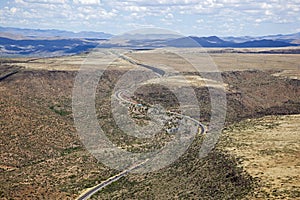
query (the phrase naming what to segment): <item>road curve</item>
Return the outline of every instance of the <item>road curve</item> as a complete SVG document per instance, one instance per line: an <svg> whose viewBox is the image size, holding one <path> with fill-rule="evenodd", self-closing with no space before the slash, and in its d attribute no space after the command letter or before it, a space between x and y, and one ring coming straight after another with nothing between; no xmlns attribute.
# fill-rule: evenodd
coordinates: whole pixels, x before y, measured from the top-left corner
<svg viewBox="0 0 300 200"><path fill-rule="evenodd" d="M192 121L198 125L201 129L201 133L199 134L204 134L206 130L205 125L204 125L200 122L189 116L180 114L175 112L167 111L165 112L172 114L173 114ZM120 90L115 93L115 97L119 100L124 102L128 104L135 104L135 103L129 100L122 97L122 93L127 91L125 90Z"/></svg>
<svg viewBox="0 0 300 200"><path fill-rule="evenodd" d="M196 123L197 125L198 123L198 125L201 129L201 133L199 134L204 134L206 129L205 126L206 125L204 125L200 122L196 120L189 116L180 114L175 112L167 111L167 113L169 113L182 117L192 121Z"/></svg>
<svg viewBox="0 0 300 200"><path fill-rule="evenodd" d="M109 178L103 182L89 189L88 189L80 195L77 199L78 200L85 200L89 199L92 195L96 193L105 187L118 180L126 175L132 171L139 168L145 164L150 159L146 159L146 160L140 163L134 165L118 174L114 176Z"/></svg>

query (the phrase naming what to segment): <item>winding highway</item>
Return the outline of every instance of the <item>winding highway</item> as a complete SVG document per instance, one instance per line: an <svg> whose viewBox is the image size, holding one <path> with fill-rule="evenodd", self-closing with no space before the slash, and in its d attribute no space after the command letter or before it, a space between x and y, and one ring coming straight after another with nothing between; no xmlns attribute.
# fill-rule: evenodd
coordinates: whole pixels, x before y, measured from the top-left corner
<svg viewBox="0 0 300 200"><path fill-rule="evenodd" d="M159 76L161 76L159 77L165 76L166 72L163 70L156 67L144 64L143 64L139 62L134 59L124 55L120 55L120 59L121 58L130 63L136 65L146 68L151 70ZM167 111L167 113L173 114L184 118L192 121L197 124L200 128L201 130L200 134L204 134L206 129L204 125L200 122L194 119L189 116L183 115L175 112ZM130 101L130 100L122 98L122 92L125 92L123 91L117 91L115 95L117 98L118 99L122 101L127 103L131 104L134 103Z"/></svg>
<svg viewBox="0 0 300 200"><path fill-rule="evenodd" d="M144 161L129 168L114 176L109 178L103 182L87 190L80 195L77 199L78 200L85 200L89 199L92 195L96 193L105 187L118 180L126 175L132 171L142 166L147 162L149 161L148 159ZM187 119L192 121L197 124L201 129L201 133L199 134L204 134L206 129L204 125L198 121L194 119L189 116L183 115L175 112L167 111L167 113L173 114ZM123 98L122 93L127 91L124 91L126 90L116 91L115 96L116 98L121 101L128 104L134 104L134 102L133 102L128 99Z"/></svg>
<svg viewBox="0 0 300 200"><path fill-rule="evenodd" d="M99 184L95 186L84 191L77 199L78 200L86 200L90 198L93 195L105 187L115 182L126 175L132 171L141 167L147 162L150 160L146 158L146 160L140 163L136 164L116 175L111 177ZM132 64L140 66L151 70L160 76L160 77L165 75L165 71L162 70L155 67L143 64L140 63L126 56L122 55L120 57L125 60L131 63ZM203 124L189 116L183 115L175 112L167 111L167 113L173 114L192 121L198 125L201 130L200 134L204 134L206 130L205 126ZM120 90L122 91L118 91L114 94L117 99L128 104L136 104L132 100L128 98L128 99L125 98L121 95L127 90Z"/></svg>

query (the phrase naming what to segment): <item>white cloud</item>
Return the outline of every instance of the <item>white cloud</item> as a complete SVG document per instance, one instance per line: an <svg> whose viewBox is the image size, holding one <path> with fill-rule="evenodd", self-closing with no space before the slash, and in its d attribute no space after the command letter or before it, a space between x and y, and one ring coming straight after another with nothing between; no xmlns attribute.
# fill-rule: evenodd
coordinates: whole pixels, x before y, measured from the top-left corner
<svg viewBox="0 0 300 200"><path fill-rule="evenodd" d="M10 10L11 13L14 14L17 12L17 8L16 7L12 7Z"/></svg>
<svg viewBox="0 0 300 200"><path fill-rule="evenodd" d="M151 0L153 1L145 0L129 0L125 1L118 1L119 2L121 2L125 4L127 3L129 4L143 6L155 6L153 7L162 6L173 6L188 5L195 4L200 1L198 0Z"/></svg>
<svg viewBox="0 0 300 200"><path fill-rule="evenodd" d="M271 9L273 7L272 4L269 4L265 2L263 3L261 3L261 8L264 9Z"/></svg>
<svg viewBox="0 0 300 200"><path fill-rule="evenodd" d="M125 5L124 10L132 12L143 12L147 11L147 8L143 6L126 6Z"/></svg>
<svg viewBox="0 0 300 200"><path fill-rule="evenodd" d="M279 19L277 22L277 23L282 24L290 23L292 21L285 19Z"/></svg>
<svg viewBox="0 0 300 200"><path fill-rule="evenodd" d="M269 16L274 14L269 10L266 10L265 13L265 15Z"/></svg>
<svg viewBox="0 0 300 200"><path fill-rule="evenodd" d="M100 0L74 0L72 1L76 4L89 5L100 5L101 1L100 3Z"/></svg>
<svg viewBox="0 0 300 200"><path fill-rule="evenodd" d="M15 3L19 4L19 3L23 4L26 3L22 0L15 0Z"/></svg>
<svg viewBox="0 0 300 200"><path fill-rule="evenodd" d="M175 16L171 13L169 13L164 17L168 19L173 19L174 17Z"/></svg>
<svg viewBox="0 0 300 200"><path fill-rule="evenodd" d="M132 13L128 16L125 17L125 19L130 21L133 20L139 20L143 18L145 16L143 15L145 14L141 13L134 12Z"/></svg>
<svg viewBox="0 0 300 200"><path fill-rule="evenodd" d="M203 19L199 19L195 21L200 24L204 22L204 20Z"/></svg>
<svg viewBox="0 0 300 200"><path fill-rule="evenodd" d="M264 20L260 19L256 19L255 21L256 23L260 23Z"/></svg>
<svg viewBox="0 0 300 200"><path fill-rule="evenodd" d="M63 27L67 27L72 26L78 29L86 26L93 27L106 25L105 30L109 25L112 29L127 30L135 26L141 26L144 24L150 24L167 28L171 27L178 30L186 30L191 32L199 30L205 32L205 27L212 26L206 32L224 32L226 23L233 27L237 32L241 27L241 23L244 23L244 30L250 30L255 24L258 26L255 30L261 29L261 32L270 30L269 28L263 27L267 21L269 27L272 23L276 28L282 26L282 30L287 31L288 26L291 32L297 28L300 21L300 5L299 0L200 0L116 0L107 0L103 1L99 0L12 0L10 1L4 1L3 6L0 10L0 16L5 25L12 26L16 24L23 26L21 22L29 21L36 27L49 25ZM192 29L197 22L200 29ZM169 22L173 22L173 26L168 26Z"/></svg>
<svg viewBox="0 0 300 200"><path fill-rule="evenodd" d="M66 0L16 0L16 2L23 3L25 2L30 3L35 3L50 4L62 4L66 3Z"/></svg>

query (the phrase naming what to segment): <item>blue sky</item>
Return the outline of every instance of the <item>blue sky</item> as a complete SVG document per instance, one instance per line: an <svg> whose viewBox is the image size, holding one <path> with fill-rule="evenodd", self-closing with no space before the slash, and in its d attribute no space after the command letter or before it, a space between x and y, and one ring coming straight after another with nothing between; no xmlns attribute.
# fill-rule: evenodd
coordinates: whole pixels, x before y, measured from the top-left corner
<svg viewBox="0 0 300 200"><path fill-rule="evenodd" d="M220 36L263 35L283 33L282 34L300 32L300 0L149 0L52 0L12 0L6 1L0 0L0 26L48 29L59 29L77 31L101 31L115 34L119 34L136 29L150 27L163 28L178 32L184 35L194 35L201 36L216 35Z"/></svg>

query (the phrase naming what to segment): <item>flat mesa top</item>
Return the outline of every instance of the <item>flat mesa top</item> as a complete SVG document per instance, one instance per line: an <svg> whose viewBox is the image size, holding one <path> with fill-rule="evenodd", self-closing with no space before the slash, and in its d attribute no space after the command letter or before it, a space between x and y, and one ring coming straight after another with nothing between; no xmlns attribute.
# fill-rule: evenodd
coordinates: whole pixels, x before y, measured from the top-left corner
<svg viewBox="0 0 300 200"><path fill-rule="evenodd" d="M181 72L193 72L197 71L193 66L197 65L197 68L204 72L217 71L231 71L256 70L276 70L283 71L283 75L292 74L298 78L300 67L300 53L294 53L300 51L300 47L292 47L290 48L255 48L251 49L211 48L170 48L141 51L127 50L129 51L121 51L118 53L125 53L126 56L139 63L154 66L168 72L176 71ZM99 49L90 54L82 54L78 55L48 58L0 58L0 62L7 65L20 66L30 69L69 71L76 71L85 66L92 66L98 69L107 69L122 70L126 70L134 68L139 69L133 64L121 58L115 53L117 51L110 49Z"/></svg>

